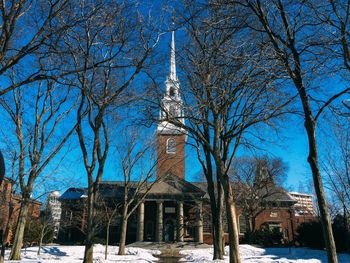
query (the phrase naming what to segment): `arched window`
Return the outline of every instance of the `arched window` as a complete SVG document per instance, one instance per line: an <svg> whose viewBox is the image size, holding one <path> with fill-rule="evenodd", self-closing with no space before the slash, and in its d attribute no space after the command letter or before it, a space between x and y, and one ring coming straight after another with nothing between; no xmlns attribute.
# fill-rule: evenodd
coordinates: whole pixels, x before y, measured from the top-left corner
<svg viewBox="0 0 350 263"><path fill-rule="evenodd" d="M167 140L166 151L168 153L175 153L176 151L176 140L174 138L170 138Z"/></svg>

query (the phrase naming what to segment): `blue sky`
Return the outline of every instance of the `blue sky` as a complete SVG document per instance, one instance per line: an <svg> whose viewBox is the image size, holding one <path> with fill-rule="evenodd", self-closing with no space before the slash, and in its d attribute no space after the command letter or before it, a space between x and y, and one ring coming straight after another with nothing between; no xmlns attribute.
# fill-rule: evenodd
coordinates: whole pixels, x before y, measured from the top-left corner
<svg viewBox="0 0 350 263"><path fill-rule="evenodd" d="M263 151L259 152L261 154L267 154L273 157L280 157L287 163L289 167L287 180L284 185L289 189L298 191L299 182L306 184L310 181L311 177L309 166L306 161L307 157L307 143L302 120L295 118L293 122L289 122L282 130L278 137L273 140L269 137L267 142L262 145ZM36 192L36 196L41 194L43 190L52 190L57 189L62 193L69 187L85 187L87 182L85 169L82 162L80 149L75 134L70 142L56 159L45 171L43 177L54 170L56 175L51 178L52 181L48 184L41 183L45 189ZM116 129L113 133L109 156L106 166L104 180L121 180L123 177L117 175L120 170L120 161L117 156L115 144L117 143L120 130ZM160 40L158 49L160 57L164 58L161 62L158 69L157 80L164 89L164 82L169 71L169 53L170 33L166 33ZM186 161L186 179L190 181L194 180L198 180L198 174L201 173L201 167L196 158L196 152L192 150L188 145L186 151L187 156ZM155 135L156 125L148 128L143 128L143 136L147 138ZM238 152L238 156L249 155L252 153L242 150ZM134 85L138 86L143 85L143 79L139 78ZM177 43L181 37L181 33L177 33ZM59 158L66 156L63 162L59 162ZM179 66L176 70L180 71ZM123 130L122 124L120 129Z"/></svg>
<svg viewBox="0 0 350 263"><path fill-rule="evenodd" d="M308 144L301 117L294 117L284 125L285 126L277 137L262 145L261 146L264 150L260 154L268 154L274 157L280 157L287 163L289 167L287 180L284 185L291 190L297 191L301 181L305 186L305 190L309 192L311 177L310 167L307 162L308 148ZM45 172L48 173L50 169L56 171L55 179L46 188L51 190L58 189L62 192L69 187L86 187L86 173L82 163L80 150L75 137L63 151L60 156L67 154L67 157L63 163L55 162L51 164ZM160 57L163 58L157 68L157 79L162 86L168 73L169 65L169 52L170 34L168 33L161 37L158 49ZM201 168L196 158L196 153L187 146L186 173L186 177L189 181L195 180ZM115 145L112 144L110 150L111 157L108 160L106 167L104 180L117 180L122 178L115 176L120 169L116 155ZM154 125L149 128L144 128L144 132L143 136L147 137L155 134L156 126ZM139 78L134 85L143 85L143 79ZM181 39L181 31L176 33L177 39L177 44ZM251 153L241 150L238 155L248 155ZM118 130L116 130L113 136L118 139ZM177 68L178 72L181 69Z"/></svg>
<svg viewBox="0 0 350 263"><path fill-rule="evenodd" d="M310 169L307 162L308 145L303 125L302 119L293 116L293 121L288 122L284 128L283 126L278 138L268 138L268 142L262 145L263 150L257 153L262 155L267 154L273 157L280 157L289 166L287 180L284 185L291 190L298 191L300 182L306 186L305 190L309 191L309 183L311 179ZM158 49L162 58L164 58L161 62L159 69L157 78L163 89L164 87L164 82L169 71L169 54L170 32L165 35L163 35L160 41ZM186 151L187 156L186 161L186 179L190 181L194 180L198 180L198 174L201 173L201 167L196 158L196 152L188 145ZM112 157L107 165L104 180L116 180L116 171L119 167L116 161L112 161ZM150 136L156 132L156 125L153 126L144 130L145 136ZM85 180L84 175L85 172L83 167L79 168L82 173L81 183L84 184ZM251 153L240 150L238 156L251 155ZM111 156L114 156L113 160L115 160L115 153L112 146L111 149ZM181 36L181 33L176 33L177 41L178 43ZM142 85L142 79L136 81L137 85ZM77 150L77 155L79 155L79 150ZM179 66L176 70L180 71Z"/></svg>

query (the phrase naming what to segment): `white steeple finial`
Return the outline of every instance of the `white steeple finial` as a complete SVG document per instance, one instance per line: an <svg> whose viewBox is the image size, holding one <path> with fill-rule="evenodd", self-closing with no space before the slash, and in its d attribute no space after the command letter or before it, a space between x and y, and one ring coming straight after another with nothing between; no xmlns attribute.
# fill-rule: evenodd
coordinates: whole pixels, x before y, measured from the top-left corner
<svg viewBox="0 0 350 263"><path fill-rule="evenodd" d="M176 71L176 66L175 49L175 34L173 29L172 34L171 50L170 65L170 77L169 75L170 80L176 81L177 80Z"/></svg>

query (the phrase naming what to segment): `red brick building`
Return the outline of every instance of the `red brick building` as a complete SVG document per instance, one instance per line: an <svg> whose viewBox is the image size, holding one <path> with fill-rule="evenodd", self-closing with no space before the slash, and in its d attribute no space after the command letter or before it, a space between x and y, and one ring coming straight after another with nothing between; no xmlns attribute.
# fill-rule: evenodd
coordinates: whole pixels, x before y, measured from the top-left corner
<svg viewBox="0 0 350 263"><path fill-rule="evenodd" d="M8 225L9 228L6 240L10 243L12 239L13 235L13 230L15 229L21 205L21 196L19 195L13 194L13 181L5 177L0 186L0 217L1 227L0 231L2 231L4 237L6 234L5 232ZM41 202L36 201L31 199L28 214L30 219L36 219L40 217Z"/></svg>

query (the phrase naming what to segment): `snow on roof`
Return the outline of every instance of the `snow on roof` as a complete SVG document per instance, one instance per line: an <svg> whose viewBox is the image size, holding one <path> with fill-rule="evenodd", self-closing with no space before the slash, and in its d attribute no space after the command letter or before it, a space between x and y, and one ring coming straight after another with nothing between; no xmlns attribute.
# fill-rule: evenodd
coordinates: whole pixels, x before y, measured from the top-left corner
<svg viewBox="0 0 350 263"><path fill-rule="evenodd" d="M289 194L294 195L298 195L308 197L312 197L315 195L305 193L297 192L289 192Z"/></svg>

